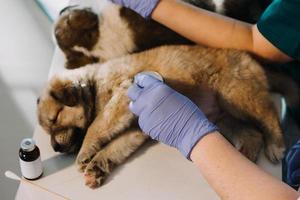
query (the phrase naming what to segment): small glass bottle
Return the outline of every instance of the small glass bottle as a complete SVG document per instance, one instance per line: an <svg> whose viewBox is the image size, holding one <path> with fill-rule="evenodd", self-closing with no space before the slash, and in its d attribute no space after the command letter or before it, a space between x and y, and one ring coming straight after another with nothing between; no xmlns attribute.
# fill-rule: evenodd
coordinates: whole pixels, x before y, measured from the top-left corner
<svg viewBox="0 0 300 200"><path fill-rule="evenodd" d="M43 170L40 154L39 148L36 146L35 141L31 138L26 138L24 139L23 139L20 145L19 154L19 159L21 171L23 177L29 180L34 180L39 178L42 176Z"/></svg>

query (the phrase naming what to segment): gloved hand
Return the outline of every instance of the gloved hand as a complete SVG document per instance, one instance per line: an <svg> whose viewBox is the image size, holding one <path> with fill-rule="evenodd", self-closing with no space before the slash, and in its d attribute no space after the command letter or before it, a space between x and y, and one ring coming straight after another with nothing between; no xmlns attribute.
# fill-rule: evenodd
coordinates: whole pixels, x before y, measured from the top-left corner
<svg viewBox="0 0 300 200"><path fill-rule="evenodd" d="M203 113L191 100L177 92L159 80L151 76L142 74L135 75L135 83L128 89L128 96L132 101L129 106L130 110L139 117L138 122L143 132L149 134L151 138L162 142L178 149L186 158L190 159L190 155L191 151L198 141L207 134L216 131L217 127L207 119Z"/></svg>
<svg viewBox="0 0 300 200"><path fill-rule="evenodd" d="M131 9L138 13L143 17L147 19L149 19L150 18L153 11L159 2L159 0L111 0L112 2L120 5Z"/></svg>
<svg viewBox="0 0 300 200"><path fill-rule="evenodd" d="M285 159L285 161L287 165L287 183L292 186L300 185L300 139L289 151Z"/></svg>

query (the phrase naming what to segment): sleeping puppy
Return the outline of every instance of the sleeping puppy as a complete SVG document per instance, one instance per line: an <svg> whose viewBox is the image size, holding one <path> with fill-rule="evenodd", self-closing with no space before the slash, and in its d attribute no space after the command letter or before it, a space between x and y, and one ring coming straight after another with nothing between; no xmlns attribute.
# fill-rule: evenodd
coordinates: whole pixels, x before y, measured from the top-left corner
<svg viewBox="0 0 300 200"><path fill-rule="evenodd" d="M161 74L168 85L192 99L215 124L220 128L220 132L251 160L255 161L263 143L265 155L271 162L276 163L282 158L284 149L282 133L276 111L270 97L266 76L260 65L247 54L236 50L225 50L209 48L198 46L175 46L169 45L111 60L102 64L90 64L83 68L68 70L52 78L38 101L38 117L40 125L51 135L53 148L61 152L70 152L80 148L76 163L81 171L84 171L85 182L89 187L94 188L102 184L104 180L114 167L121 163L149 138L141 132L137 125L135 116L128 109L129 100L126 94L128 88L132 83L134 75L142 71L155 71Z"/></svg>
<svg viewBox="0 0 300 200"><path fill-rule="evenodd" d="M168 44L192 44L191 42L167 28L152 20L146 20L133 11L129 9L118 6L104 0L101 0L101 7L100 11L94 12L89 8L80 9L80 7L72 6L63 10L60 17L56 23L55 28L55 37L59 46L63 51L66 57L66 68L78 68L90 63L103 62L124 55L149 49L155 47ZM264 7L259 0L184 0L187 2L199 7L226 15L235 18L248 22L256 22Z"/></svg>

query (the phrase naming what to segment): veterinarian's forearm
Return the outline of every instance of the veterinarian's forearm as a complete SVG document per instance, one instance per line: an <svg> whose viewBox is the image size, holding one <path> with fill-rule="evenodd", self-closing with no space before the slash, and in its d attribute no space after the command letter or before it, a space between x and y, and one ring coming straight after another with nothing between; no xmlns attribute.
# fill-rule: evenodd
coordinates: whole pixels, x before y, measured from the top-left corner
<svg viewBox="0 0 300 200"><path fill-rule="evenodd" d="M248 160L232 147L222 135L216 132L206 136L199 141L192 151L191 155L191 159L201 172L208 182L222 199L239 200L243 199L256 200L283 200L281 199L290 200L296 200L300 193L298 193L287 185L261 170L254 164Z"/></svg>
<svg viewBox="0 0 300 200"><path fill-rule="evenodd" d="M190 5L181 1L169 0L161 0L160 2L152 14L152 18L162 24L198 44L202 44L207 46L219 48L230 48L248 51L255 54L260 57L270 61L285 62L291 60L290 58L280 51L265 39L259 32L254 25L237 20L224 16L199 8Z"/></svg>
<svg viewBox="0 0 300 200"><path fill-rule="evenodd" d="M195 7L183 2L171 0L162 0L152 14L152 18L177 32L191 40L197 43L202 44L213 47L224 48L233 48L247 50L251 50L252 46L252 34L251 29L252 25L247 23L240 22L224 16ZM239 23L238 25L235 23Z"/></svg>

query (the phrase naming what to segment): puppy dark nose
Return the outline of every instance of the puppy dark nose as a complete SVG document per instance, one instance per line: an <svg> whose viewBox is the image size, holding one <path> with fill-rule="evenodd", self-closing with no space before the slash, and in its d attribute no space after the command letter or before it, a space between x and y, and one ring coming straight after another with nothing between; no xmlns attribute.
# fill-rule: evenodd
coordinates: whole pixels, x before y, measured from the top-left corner
<svg viewBox="0 0 300 200"><path fill-rule="evenodd" d="M54 143L52 146L55 152L60 152L62 149L61 145L57 144L59 143Z"/></svg>

